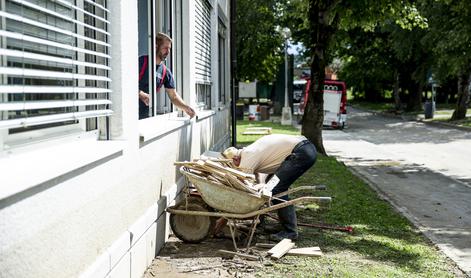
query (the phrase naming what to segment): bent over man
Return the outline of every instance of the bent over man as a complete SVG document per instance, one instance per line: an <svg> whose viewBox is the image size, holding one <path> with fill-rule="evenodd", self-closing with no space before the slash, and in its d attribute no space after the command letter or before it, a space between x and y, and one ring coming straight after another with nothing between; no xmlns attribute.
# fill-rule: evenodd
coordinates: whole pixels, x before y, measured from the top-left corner
<svg viewBox="0 0 471 278"><path fill-rule="evenodd" d="M292 183L305 173L316 161L317 153L314 145L303 136L299 136L279 134L273 134L262 137L250 145L242 149L238 149L231 147L225 150L222 154L227 158L232 159L235 165L248 171L254 173L274 174L273 178L280 180L273 189L271 194L275 195L288 190ZM290 205L277 211L280 222L283 228L280 232L271 236L271 238L278 241L284 238L297 239L297 219L294 206ZM288 196L284 195L282 199L288 200ZM275 204L281 202L274 199Z"/></svg>

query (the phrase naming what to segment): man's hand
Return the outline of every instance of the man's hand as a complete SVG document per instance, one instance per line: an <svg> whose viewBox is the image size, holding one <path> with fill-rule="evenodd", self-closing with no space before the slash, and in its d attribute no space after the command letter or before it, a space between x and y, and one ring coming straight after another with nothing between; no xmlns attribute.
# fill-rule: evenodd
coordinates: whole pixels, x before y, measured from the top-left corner
<svg viewBox="0 0 471 278"><path fill-rule="evenodd" d="M193 118L196 114L196 113L193 108L187 105L188 106L183 107L185 108L183 109L186 114L190 116L190 118Z"/></svg>
<svg viewBox="0 0 471 278"><path fill-rule="evenodd" d="M147 106L149 106L149 100L150 102L149 94L146 93L142 91L139 91L139 99Z"/></svg>

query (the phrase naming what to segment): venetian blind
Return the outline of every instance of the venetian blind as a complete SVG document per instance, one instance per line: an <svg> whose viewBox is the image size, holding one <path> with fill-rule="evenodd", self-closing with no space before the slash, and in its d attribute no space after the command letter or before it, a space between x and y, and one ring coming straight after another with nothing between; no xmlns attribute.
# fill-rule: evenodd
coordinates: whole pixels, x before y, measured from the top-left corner
<svg viewBox="0 0 471 278"><path fill-rule="evenodd" d="M112 114L110 97L110 50L108 26L109 11L105 0L0 0L0 128L15 129L20 132L31 127L40 128L75 123L80 119L108 116Z"/></svg>
<svg viewBox="0 0 471 278"><path fill-rule="evenodd" d="M196 65L195 63L196 71L196 79L198 83L203 83L207 84L211 82L211 7L207 0L195 0L196 12L196 20L195 25L196 31L194 35L195 37L195 49Z"/></svg>

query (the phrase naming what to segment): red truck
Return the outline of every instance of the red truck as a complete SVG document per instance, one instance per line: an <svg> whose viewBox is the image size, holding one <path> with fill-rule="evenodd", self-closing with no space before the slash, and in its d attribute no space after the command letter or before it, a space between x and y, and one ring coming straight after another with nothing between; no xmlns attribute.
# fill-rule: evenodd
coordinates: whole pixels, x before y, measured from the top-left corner
<svg viewBox="0 0 471 278"><path fill-rule="evenodd" d="M346 86L345 82L341 81L331 80L325 80L324 83L323 97L324 99L324 118L323 125L329 127L342 129L346 126L347 114L346 106L347 102ZM307 79L306 85L304 91L304 93L299 106L299 111L301 115L303 112L309 96L309 91L311 80Z"/></svg>

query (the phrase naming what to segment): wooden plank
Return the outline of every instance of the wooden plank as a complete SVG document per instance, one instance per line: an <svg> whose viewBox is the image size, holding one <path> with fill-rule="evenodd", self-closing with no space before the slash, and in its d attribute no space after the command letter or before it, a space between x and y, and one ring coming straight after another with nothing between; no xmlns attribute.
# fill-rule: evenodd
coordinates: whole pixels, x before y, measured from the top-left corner
<svg viewBox="0 0 471 278"><path fill-rule="evenodd" d="M268 135L272 133L268 131L267 131L245 131L241 134L246 135Z"/></svg>
<svg viewBox="0 0 471 278"><path fill-rule="evenodd" d="M277 244L267 243L257 243L256 242L255 247L266 248L270 248L270 249L274 247Z"/></svg>
<svg viewBox="0 0 471 278"><path fill-rule="evenodd" d="M243 179L248 178L254 180L255 180L255 175L246 173L232 168L222 166L222 165L212 161L210 161L209 160L205 162L205 165L216 169L220 171L223 171L228 172L237 177L239 177Z"/></svg>
<svg viewBox="0 0 471 278"><path fill-rule="evenodd" d="M248 131L257 130L267 130L271 132L272 130L272 128L270 127L248 127L244 130L250 130Z"/></svg>
<svg viewBox="0 0 471 278"><path fill-rule="evenodd" d="M281 241L268 251L268 255L269 253L271 256L271 258L278 259L282 257L284 255L291 249L296 245L289 239L284 239Z"/></svg>
<svg viewBox="0 0 471 278"><path fill-rule="evenodd" d="M199 157L201 158L193 159L193 161L196 161L201 160L206 161L210 160L211 161L224 163L226 162L230 162L233 160L231 159L221 158L205 157Z"/></svg>
<svg viewBox="0 0 471 278"><path fill-rule="evenodd" d="M254 180L254 181L256 180L255 175L246 173L235 169L230 168L226 168L227 171L231 173L231 174L244 179L244 178L248 178Z"/></svg>
<svg viewBox="0 0 471 278"><path fill-rule="evenodd" d="M208 175L207 178L209 180L216 183L221 183L221 181L214 176L212 175Z"/></svg>
<svg viewBox="0 0 471 278"><path fill-rule="evenodd" d="M287 255L306 256L312 257L313 256L317 256L315 257L322 256L323 254L319 247L307 247L305 248L296 248L292 249L287 252Z"/></svg>
<svg viewBox="0 0 471 278"><path fill-rule="evenodd" d="M236 256L239 256L246 259L256 261L260 260L260 257L252 255L250 255L238 252L234 252L226 250L221 250L223 249L217 251L219 252L219 253Z"/></svg>
<svg viewBox="0 0 471 278"><path fill-rule="evenodd" d="M228 173L226 173L225 176L226 178L231 184L234 188L242 191L254 194L258 193L256 191L248 187L236 177Z"/></svg>
<svg viewBox="0 0 471 278"><path fill-rule="evenodd" d="M242 180L245 185L250 188L256 191L254 188L254 182L253 184L250 180L244 179Z"/></svg>

